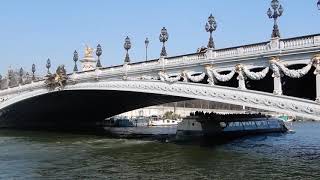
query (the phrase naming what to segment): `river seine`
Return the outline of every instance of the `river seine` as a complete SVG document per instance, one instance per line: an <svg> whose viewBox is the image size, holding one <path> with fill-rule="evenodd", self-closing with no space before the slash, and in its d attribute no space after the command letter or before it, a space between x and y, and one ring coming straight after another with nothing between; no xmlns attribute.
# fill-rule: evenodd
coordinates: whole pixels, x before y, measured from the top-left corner
<svg viewBox="0 0 320 180"><path fill-rule="evenodd" d="M294 123L292 127L297 133L289 134L251 137L239 139L229 143L210 147L199 145L185 145L152 141L117 139L113 139L101 136L87 135L76 135L56 133L0 130L0 179L128 179L254 179L320 179L320 123L305 122L307 123Z"/></svg>

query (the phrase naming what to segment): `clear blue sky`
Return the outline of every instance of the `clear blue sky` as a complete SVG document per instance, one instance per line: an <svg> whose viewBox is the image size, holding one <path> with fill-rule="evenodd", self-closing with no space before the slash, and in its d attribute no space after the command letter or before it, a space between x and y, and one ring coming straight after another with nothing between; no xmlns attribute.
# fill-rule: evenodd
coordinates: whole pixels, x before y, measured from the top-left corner
<svg viewBox="0 0 320 180"><path fill-rule="evenodd" d="M94 47L100 42L104 50L102 60L104 66L122 64L124 57L123 42L127 35L131 38L133 46L130 52L132 62L144 60L144 41L147 36L150 40L149 53L151 58L159 57L161 45L158 39L161 28L165 25L170 35L167 47L169 56L194 52L199 47L207 44L208 35L203 28L210 13L216 17L218 28L214 35L216 47L220 48L264 41L269 41L273 23L266 15L271 0L142 0L22 0L3 0L0 6L0 20L1 24L0 33L0 71L2 75L7 71L8 67L30 69L33 62L37 65L38 73L45 72L46 59L51 58L54 69L61 64L66 64L69 73L72 69L73 63L72 58L74 49L82 56L85 42ZM290 37L311 34L320 33L320 12L316 7L317 0L279 0L285 9L284 14L280 19L280 26L282 37Z"/></svg>

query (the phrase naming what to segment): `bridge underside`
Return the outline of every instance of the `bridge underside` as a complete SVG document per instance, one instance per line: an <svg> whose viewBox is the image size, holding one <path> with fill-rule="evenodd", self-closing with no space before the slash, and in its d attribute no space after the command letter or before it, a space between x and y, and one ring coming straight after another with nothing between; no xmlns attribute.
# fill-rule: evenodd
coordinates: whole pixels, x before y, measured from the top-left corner
<svg viewBox="0 0 320 180"><path fill-rule="evenodd" d="M120 91L104 91L92 90L88 91L79 90L75 91L60 91L43 95L28 99L12 105L3 110L3 114L0 118L0 127L23 128L35 128L66 129L88 129L93 128L104 119L124 112L149 106L162 104L172 102L176 102L190 99L187 98L170 96L165 95Z"/></svg>

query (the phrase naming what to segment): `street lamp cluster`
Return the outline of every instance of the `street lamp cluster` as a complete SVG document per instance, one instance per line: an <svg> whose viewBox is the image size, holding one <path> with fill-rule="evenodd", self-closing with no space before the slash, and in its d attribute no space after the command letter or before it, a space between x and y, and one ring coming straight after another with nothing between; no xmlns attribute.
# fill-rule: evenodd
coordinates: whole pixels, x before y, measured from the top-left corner
<svg viewBox="0 0 320 180"><path fill-rule="evenodd" d="M75 50L73 54L73 60L75 64L74 67L73 71L76 72L78 72L77 63L78 59L79 61L79 56L77 51Z"/></svg>
<svg viewBox="0 0 320 180"><path fill-rule="evenodd" d="M52 73L50 73L51 62L49 58L48 58L46 66L47 70L47 73L48 75Z"/></svg>
<svg viewBox="0 0 320 180"><path fill-rule="evenodd" d="M272 35L271 37L274 38L280 38L280 32L277 21L279 17L281 17L283 13L284 9L283 8L280 4L278 0L272 0L271 3L271 8L268 9L267 14L269 18L274 19L274 23ZM214 16L211 13L205 26L205 28L206 32L210 33L209 39L207 47L209 49L215 49L215 45L212 34L217 28L217 23ZM169 39L169 35L166 28L164 27L163 27L159 36L159 39L162 44L163 42L162 49L160 55L162 57L166 57L167 55L165 44L168 40ZM128 51L131 47L130 39L127 37L125 41L125 50L127 51L125 61L125 63L130 63L129 54L128 56ZM145 41L146 55L146 60L147 62L148 55L147 53L148 49L149 41L147 37ZM320 0L319 0L318 5L320 4Z"/></svg>
<svg viewBox="0 0 320 180"><path fill-rule="evenodd" d="M96 56L97 54L98 58L96 66L97 68L101 68L102 67L100 59L100 57L102 54L102 48L100 44L98 44L97 47L96 52Z"/></svg>
<svg viewBox="0 0 320 180"><path fill-rule="evenodd" d="M205 30L210 33L209 41L207 47L211 49L214 49L215 47L214 40L213 42L212 32L216 30L217 26L217 24L214 17L212 15L211 13L208 19L208 21L205 26Z"/></svg>
<svg viewBox="0 0 320 180"><path fill-rule="evenodd" d="M277 22L277 19L282 16L284 10L282 6L282 4L281 6L278 0L272 0L271 5L271 6L273 10L273 11L269 8L267 12L267 14L270 19L274 19L274 23L272 35L271 37L274 38L280 38L280 33Z"/></svg>
<svg viewBox="0 0 320 180"><path fill-rule="evenodd" d="M132 45L131 44L130 38L127 36L125 39L124 48L126 51L126 56L124 62L126 63L130 63L130 59L128 51L130 50Z"/></svg>
<svg viewBox="0 0 320 180"><path fill-rule="evenodd" d="M160 55L160 56L165 57L167 56L167 54L165 46L165 42L168 41L169 35L166 28L164 27L163 27L160 34L159 38L160 42L164 43L163 44L162 49Z"/></svg>

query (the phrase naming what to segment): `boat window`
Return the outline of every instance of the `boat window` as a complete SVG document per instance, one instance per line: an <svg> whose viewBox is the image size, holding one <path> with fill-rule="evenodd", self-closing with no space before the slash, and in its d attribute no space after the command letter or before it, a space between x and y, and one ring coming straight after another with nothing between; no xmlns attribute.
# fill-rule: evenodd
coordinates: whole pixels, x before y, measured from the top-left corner
<svg viewBox="0 0 320 180"><path fill-rule="evenodd" d="M229 124L229 128L230 127L236 126L235 122L230 122Z"/></svg>

